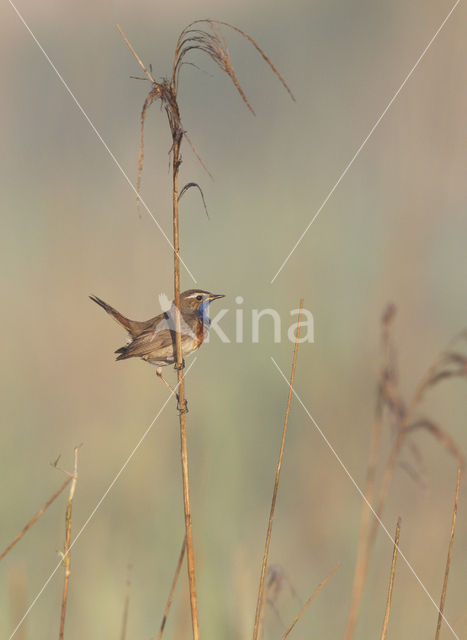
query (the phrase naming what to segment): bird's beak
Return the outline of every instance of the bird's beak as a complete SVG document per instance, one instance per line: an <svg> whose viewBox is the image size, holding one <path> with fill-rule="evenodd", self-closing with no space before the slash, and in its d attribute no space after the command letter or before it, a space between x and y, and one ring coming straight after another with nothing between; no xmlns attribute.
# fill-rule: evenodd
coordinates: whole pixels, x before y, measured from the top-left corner
<svg viewBox="0 0 467 640"><path fill-rule="evenodd" d="M225 295L223 294L213 294L208 298L210 302L211 301L225 297Z"/></svg>

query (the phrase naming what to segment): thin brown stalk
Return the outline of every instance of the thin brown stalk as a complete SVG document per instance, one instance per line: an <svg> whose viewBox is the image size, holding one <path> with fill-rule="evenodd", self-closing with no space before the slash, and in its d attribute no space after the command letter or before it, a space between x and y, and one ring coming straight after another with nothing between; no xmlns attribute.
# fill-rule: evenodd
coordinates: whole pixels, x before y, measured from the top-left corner
<svg viewBox="0 0 467 640"><path fill-rule="evenodd" d="M283 635L281 640L285 640L291 632L308 607L325 585L342 563L338 563L331 571L327 576L318 586L313 593L306 602L294 620Z"/></svg>
<svg viewBox="0 0 467 640"><path fill-rule="evenodd" d="M127 575L125 591L125 597L123 615L122 619L122 623L121 640L125 640L127 631L129 610L130 599L131 585L131 577L132 565L128 565L127 571Z"/></svg>
<svg viewBox="0 0 467 640"><path fill-rule="evenodd" d="M272 500L268 524L259 585L253 634L253 640L258 640L259 634L261 615L261 611L264 604L263 599L264 583L269 551L270 542L278 490L282 461L285 447L285 443L293 389L299 340L301 317L303 306L303 298L300 302L296 337L293 355L291 376L289 386L289 390L284 422L280 449L275 478Z"/></svg>
<svg viewBox="0 0 467 640"><path fill-rule="evenodd" d="M72 505L78 477L78 455L79 447L75 447L74 452L74 467L67 505L65 520L65 537L63 557L63 562L65 570L64 584L63 591L60 622L59 640L63 640L64 636L64 630L68 595L69 583L71 572L71 560L70 553L72 514Z"/></svg>
<svg viewBox="0 0 467 640"><path fill-rule="evenodd" d="M382 482L378 495L377 505L375 509L378 518L374 517L371 522L369 531L363 551L360 566L355 570L358 577L357 589L353 593L352 603L345 636L345 640L349 640L353 637L358 617L363 589L368 569L370 558L376 539L379 527L379 521L381 518L388 495L399 454L403 446L407 433L404 425L402 422L398 430L397 435L384 471Z"/></svg>
<svg viewBox="0 0 467 640"><path fill-rule="evenodd" d="M363 588L367 573L371 554L375 543L379 527L379 525L389 492L399 455L405 442L407 434L406 423L408 413L404 411L399 419L397 435L384 470L383 477L378 494L377 504L375 510L377 516L372 519L367 538L365 547L362 553L362 563L358 570L359 576L358 591L353 594L352 606L346 631L345 640L350 640L353 636L359 612ZM399 398L396 394L395 399L399 403Z"/></svg>
<svg viewBox="0 0 467 640"><path fill-rule="evenodd" d="M369 554L368 541L371 511L367 504L372 504L375 491L376 473L380 452L381 439L383 419L384 399L383 385L388 377L392 377L388 372L393 371L393 353L391 339L391 333L392 323L395 316L395 306L391 304L386 307L382 320L382 340L384 359L378 388L376 412L373 425L367 475L364 494L368 502L364 502L362 506L361 521L357 551L357 557L355 566L350 609L347 624L345 639L352 638L357 621L363 589L369 565Z"/></svg>
<svg viewBox="0 0 467 640"><path fill-rule="evenodd" d="M180 138L173 132L174 137L173 148L173 235L174 257L174 294L175 310L176 366L178 382L178 395L181 457L186 537L186 550L193 635L193 640L199 640L200 636L198 609L196 587L193 537L190 495L187 441L186 424L187 404L185 394L185 382L183 374L184 361L182 352L181 335L180 290L180 259L179 236L178 185L178 177L180 162Z"/></svg>
<svg viewBox="0 0 467 640"><path fill-rule="evenodd" d="M214 180L214 178L212 174L203 160L196 148L194 144L191 140L187 132L185 130L184 132L184 136L190 147L203 168L211 179Z"/></svg>
<svg viewBox="0 0 467 640"><path fill-rule="evenodd" d="M439 610L435 640L439 639L445 604L447 587L450 565L453 543L455 528L457 513L460 483L461 471L459 467L457 474L457 478L455 498L452 519L449 543L444 578Z"/></svg>
<svg viewBox="0 0 467 640"><path fill-rule="evenodd" d="M128 47L136 59L138 63L147 77L150 82L154 83L155 81L151 73L147 69L142 61L137 54L135 50L124 33L120 26L117 23L116 27Z"/></svg>
<svg viewBox="0 0 467 640"><path fill-rule="evenodd" d="M61 486L47 501L44 505L23 528L21 531L4 550L0 555L0 562L8 553L43 514L48 508L58 497L68 485L72 480L72 476L69 476L64 482Z"/></svg>
<svg viewBox="0 0 467 640"><path fill-rule="evenodd" d="M137 183L136 187L138 195L140 193L141 187L142 174L144 158L144 129L145 121L147 110L149 106L153 101L153 97L152 93L149 93L145 100L140 116L140 129L139 152L138 158L137 179ZM139 202L139 196L138 198L138 204Z"/></svg>
<svg viewBox="0 0 467 640"><path fill-rule="evenodd" d="M350 609L347 625L346 634L345 638L352 638L358 615L363 588L369 564L368 545L368 534L370 523L370 516L371 512L366 501L362 506L361 521L357 551L357 556L355 568ZM370 449L370 455L364 495L370 504L372 503L375 489L376 471L381 439L382 425L382 404L379 396L376 415L373 426L372 439Z"/></svg>
<svg viewBox="0 0 467 640"><path fill-rule="evenodd" d="M387 600L385 614L381 636L381 640L386 640L390 612L392 595L395 573L396 563L399 546L400 528L401 521L401 517L399 517L397 522L394 545L392 560L390 577Z"/></svg>
<svg viewBox="0 0 467 640"><path fill-rule="evenodd" d="M381 519L385 504L388 496L399 454L402 449L407 434L404 422L404 425L399 430L388 460L380 489L377 505L375 511L379 519ZM379 527L379 522L377 518L374 518L372 524L368 541L368 553L370 553L373 548Z"/></svg>
<svg viewBox="0 0 467 640"><path fill-rule="evenodd" d="M152 99L161 99L165 109L168 119L173 141L171 150L172 158L173 241L174 257L174 282L176 367L178 382L178 400L182 475L185 519L187 563L193 635L193 640L199 640L200 636L195 574L195 567L190 496L186 426L187 404L185 394L185 385L183 372L184 364L181 341L180 292L181 292L180 279L179 215L178 175L181 162L180 146L184 133L181 123L177 99L176 84L170 85L165 79L159 85L150 74L123 32L121 28L116 25L126 43L153 86L143 108L142 122L144 126L144 114ZM140 146L140 157L139 174L142 167L142 152Z"/></svg>
<svg viewBox="0 0 467 640"><path fill-rule="evenodd" d="M152 93L149 93L144 103L140 118L141 123L140 126L140 140L137 175L137 192L139 195L140 189L144 155L144 128L146 112L148 107L154 99ZM116 28L120 33L124 41L151 83L156 83L152 75L147 69L121 28L117 23Z"/></svg>
<svg viewBox="0 0 467 640"><path fill-rule="evenodd" d="M164 612L159 632L157 640L161 640L162 636L167 620L169 614L175 591L176 586L180 573L185 553L186 547L186 535L184 538L177 565L166 606Z"/></svg>
<svg viewBox="0 0 467 640"><path fill-rule="evenodd" d="M264 623L266 611L266 605L269 600L270 582L268 581L265 585L263 593L261 606L260 613L260 617L258 625L258 638L261 639L263 635Z"/></svg>

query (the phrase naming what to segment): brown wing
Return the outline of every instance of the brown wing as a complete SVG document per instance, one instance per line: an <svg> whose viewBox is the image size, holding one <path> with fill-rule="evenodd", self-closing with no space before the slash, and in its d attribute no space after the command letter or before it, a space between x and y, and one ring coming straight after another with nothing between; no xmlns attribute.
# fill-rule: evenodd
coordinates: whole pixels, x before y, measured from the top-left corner
<svg viewBox="0 0 467 640"><path fill-rule="evenodd" d="M116 360L121 360L133 357L140 357L150 361L167 361L171 362L174 360L175 344L175 333L167 328L163 328L165 322L159 322L155 328L153 326L143 331L132 340L132 342L116 351L119 355Z"/></svg>

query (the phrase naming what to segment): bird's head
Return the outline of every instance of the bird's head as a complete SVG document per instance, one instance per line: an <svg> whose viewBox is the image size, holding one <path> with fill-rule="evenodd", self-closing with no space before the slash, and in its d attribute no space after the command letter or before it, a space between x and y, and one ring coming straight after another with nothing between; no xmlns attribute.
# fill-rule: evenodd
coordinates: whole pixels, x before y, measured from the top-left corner
<svg viewBox="0 0 467 640"><path fill-rule="evenodd" d="M207 291L194 289L190 289L180 294L180 302L181 312L197 312L204 316L207 312L207 310L211 302L225 296L222 294L214 294Z"/></svg>

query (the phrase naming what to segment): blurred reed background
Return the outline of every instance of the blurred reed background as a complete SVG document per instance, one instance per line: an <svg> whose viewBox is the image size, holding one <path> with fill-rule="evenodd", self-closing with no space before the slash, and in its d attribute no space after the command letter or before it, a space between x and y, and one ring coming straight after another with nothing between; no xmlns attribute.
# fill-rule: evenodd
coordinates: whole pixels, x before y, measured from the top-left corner
<svg viewBox="0 0 467 640"><path fill-rule="evenodd" d="M298 100L294 105L253 48L234 34L226 33L238 77L258 116L252 118L228 79L206 58L194 57L201 70L186 66L182 73L180 100L184 125L215 178L212 182L184 143L182 178L202 184L211 218L207 220L197 193L190 191L181 202L182 255L202 288L225 294L229 311L221 325L233 341L227 345L213 335L187 378L193 514L202 637L229 640L248 637L252 626L261 557L287 391L269 356L289 373L292 345L287 339L275 345L271 326L263 318L260 344L251 344L250 309L272 307L282 314L285 329L301 295L315 318L315 343L300 346L295 388L359 484L364 484L380 363L380 315L388 300L399 308L395 329L403 394L410 395L420 376L453 335L467 326L466 107L465 6L461 3L274 284L272 277L452 6L445 0L383 3L292 0L281 6L258 0L179 2L22 2L16 5L130 178L136 182L140 110L150 85L130 78L141 73L114 26L118 22L157 79L170 72L176 38L186 23L208 16L238 25L258 41L281 71ZM138 214L133 193L8 3L1 8L2 141L0 165L3 226L0 241L2 301L1 489L1 547L7 544L64 479L47 464L60 453L62 466L73 467L73 446L83 441L73 520L75 534L167 398L152 369L139 361L115 363L112 351L124 343L124 334L87 298L94 293L133 318L144 319L159 312L158 293L173 291L171 250L144 209ZM128 562L133 564L128 638L156 635L184 532L176 414L169 405L73 549L66 638L119 637ZM349 606L362 500L297 402L293 403L270 557L286 576L275 607L267 612L265 638L278 638L300 606L288 583L303 602L338 560L343 564L294 631L294 638L342 638ZM436 601L441 589L456 477L456 463L427 433L416 438L423 456L425 488L399 467L383 519L391 533L402 515L401 546ZM0 634L6 638L55 565L63 542L64 498L47 513L0 565ZM156 105L147 114L143 196L167 234L171 231L168 127ZM402 561L398 564L390 624L392 638L432 637L438 614ZM366 587L356 638L376 638L382 623L393 546L380 532ZM461 636L467 634L467 604L465 598L467 515L464 486L461 497L445 614ZM427 399L427 409L467 453L465 382L441 384ZM57 634L62 577L59 571L34 607L17 638L41 640ZM190 637L185 572L165 635L178 640ZM242 307L245 315L245 343L235 344L234 309ZM193 282L182 271L182 289Z"/></svg>

